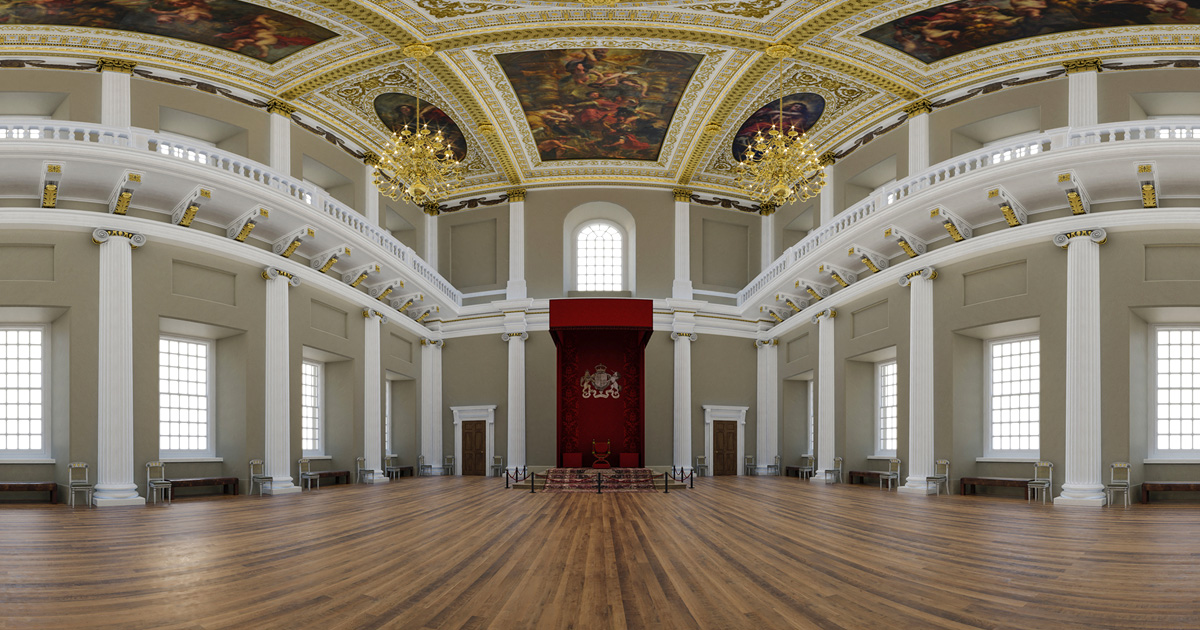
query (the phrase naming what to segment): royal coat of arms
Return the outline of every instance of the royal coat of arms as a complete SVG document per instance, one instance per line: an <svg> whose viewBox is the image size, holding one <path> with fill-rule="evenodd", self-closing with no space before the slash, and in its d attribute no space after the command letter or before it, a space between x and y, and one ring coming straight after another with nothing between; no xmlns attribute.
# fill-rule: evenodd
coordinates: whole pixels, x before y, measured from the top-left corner
<svg viewBox="0 0 1200 630"><path fill-rule="evenodd" d="M609 373L605 365L601 364L595 366L595 372L586 371L579 381L583 391L582 398L620 398L620 386L617 382L620 373L615 372Z"/></svg>

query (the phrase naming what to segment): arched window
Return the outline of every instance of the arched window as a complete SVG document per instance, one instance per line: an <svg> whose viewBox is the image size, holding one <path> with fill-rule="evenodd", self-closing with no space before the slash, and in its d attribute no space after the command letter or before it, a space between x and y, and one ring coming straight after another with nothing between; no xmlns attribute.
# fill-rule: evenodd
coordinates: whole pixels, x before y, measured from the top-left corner
<svg viewBox="0 0 1200 630"><path fill-rule="evenodd" d="M619 228L608 221L595 221L584 224L578 231L576 238L576 291L624 291L623 278L624 238Z"/></svg>

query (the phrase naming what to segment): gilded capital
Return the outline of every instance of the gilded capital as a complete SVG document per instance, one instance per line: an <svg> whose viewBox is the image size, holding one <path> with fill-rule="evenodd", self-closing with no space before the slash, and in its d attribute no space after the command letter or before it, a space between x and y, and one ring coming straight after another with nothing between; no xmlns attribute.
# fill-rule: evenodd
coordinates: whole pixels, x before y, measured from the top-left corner
<svg viewBox="0 0 1200 630"><path fill-rule="evenodd" d="M433 54L433 50L430 46L423 44L411 44L402 49L403 54L407 57L419 60L430 56Z"/></svg>
<svg viewBox="0 0 1200 630"><path fill-rule="evenodd" d="M268 281L280 278L284 278L289 286L294 287L299 286L301 282L299 278L295 277L293 273L274 267L267 267L262 270L261 276Z"/></svg>
<svg viewBox="0 0 1200 630"><path fill-rule="evenodd" d="M827 151L819 157L818 165L823 168L833 166L836 161L833 151Z"/></svg>
<svg viewBox="0 0 1200 630"><path fill-rule="evenodd" d="M1084 229L1058 234L1053 237L1053 243L1063 249L1067 249L1072 239L1083 237L1089 239L1098 244L1104 244L1107 240L1107 232L1102 228L1093 228L1091 229Z"/></svg>
<svg viewBox="0 0 1200 630"><path fill-rule="evenodd" d="M773 215L777 209L778 205L770 201L763 201L760 205L757 213L764 217Z"/></svg>
<svg viewBox="0 0 1200 630"><path fill-rule="evenodd" d="M380 155L370 151L368 151L363 155L362 159L365 164L372 167L379 167L381 163Z"/></svg>
<svg viewBox="0 0 1200 630"><path fill-rule="evenodd" d="M816 314L812 316L811 320L814 324L818 323L823 317L827 320L831 320L835 318L837 314L835 309L830 308L823 310Z"/></svg>
<svg viewBox="0 0 1200 630"><path fill-rule="evenodd" d="M277 114L287 117L290 117L297 109L281 99L269 99L266 109L268 113Z"/></svg>
<svg viewBox="0 0 1200 630"><path fill-rule="evenodd" d="M98 71L103 72L107 71L116 72L121 72L127 74L132 74L137 64L132 61L108 58L101 58L97 60Z"/></svg>
<svg viewBox="0 0 1200 630"><path fill-rule="evenodd" d="M931 281L938 277L937 271L932 267L924 267L908 273L899 281L900 286L904 287L911 286L912 281L917 278L922 278L926 280Z"/></svg>
<svg viewBox="0 0 1200 630"><path fill-rule="evenodd" d="M123 237L129 240L131 248L135 249L145 244L147 241L146 237L142 234L122 230L98 228L93 231L92 236L92 242L98 245L108 241L112 237L116 236Z"/></svg>
<svg viewBox="0 0 1200 630"><path fill-rule="evenodd" d="M911 118L921 114L925 114L932 113L933 109L932 102L928 99L920 99L904 106L903 111Z"/></svg>
<svg viewBox="0 0 1200 630"><path fill-rule="evenodd" d="M1099 58L1087 58L1085 59L1071 60L1063 62L1063 66L1066 70L1066 74L1069 75L1081 72L1100 72L1102 69L1102 60Z"/></svg>
<svg viewBox="0 0 1200 630"><path fill-rule="evenodd" d="M440 213L440 206L436 203L427 203L422 206L424 212L428 215L437 217Z"/></svg>
<svg viewBox="0 0 1200 630"><path fill-rule="evenodd" d="M673 189L673 194L675 202L691 202L692 191L688 189L681 188Z"/></svg>
<svg viewBox="0 0 1200 630"><path fill-rule="evenodd" d="M526 195L526 189L522 188L514 188L507 191L507 200L510 202L521 202L525 201Z"/></svg>

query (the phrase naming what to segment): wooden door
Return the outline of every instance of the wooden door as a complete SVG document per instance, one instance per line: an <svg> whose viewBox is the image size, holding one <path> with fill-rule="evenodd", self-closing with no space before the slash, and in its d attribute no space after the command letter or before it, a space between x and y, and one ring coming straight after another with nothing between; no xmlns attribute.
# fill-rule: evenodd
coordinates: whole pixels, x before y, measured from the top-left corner
<svg viewBox="0 0 1200 630"><path fill-rule="evenodd" d="M462 423L462 458L461 467L463 475L486 476L486 421L467 421Z"/></svg>
<svg viewBox="0 0 1200 630"><path fill-rule="evenodd" d="M733 421L713 421L713 475L737 475L738 471L737 452L737 423Z"/></svg>

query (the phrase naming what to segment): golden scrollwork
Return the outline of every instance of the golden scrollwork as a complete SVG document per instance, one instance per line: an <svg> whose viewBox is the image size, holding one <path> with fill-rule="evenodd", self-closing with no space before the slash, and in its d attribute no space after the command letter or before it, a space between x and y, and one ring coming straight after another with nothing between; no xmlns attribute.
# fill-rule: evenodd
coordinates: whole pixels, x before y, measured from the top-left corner
<svg viewBox="0 0 1200 630"><path fill-rule="evenodd" d="M278 114L288 118L295 113L296 108L282 100L278 99L270 99L267 104L266 109L267 113Z"/></svg>
<svg viewBox="0 0 1200 630"><path fill-rule="evenodd" d="M114 206L113 214L124 215L127 213L131 201L132 193L129 191L122 191L118 196L117 200Z"/></svg>
<svg viewBox="0 0 1200 630"><path fill-rule="evenodd" d="M673 189L673 197L676 202L690 202L692 193L691 189L679 188Z"/></svg>
<svg viewBox="0 0 1200 630"><path fill-rule="evenodd" d="M132 74L137 65L135 62L126 60L109 58L101 58L97 60L98 71L103 72L108 71L125 73L126 74Z"/></svg>
<svg viewBox="0 0 1200 630"><path fill-rule="evenodd" d="M378 154L372 151L368 151L364 153L362 160L367 166L378 167L380 164L380 158Z"/></svg>
<svg viewBox="0 0 1200 630"><path fill-rule="evenodd" d="M526 195L526 189L522 188L515 188L507 191L507 200L510 202L521 202L525 201Z"/></svg>
<svg viewBox="0 0 1200 630"><path fill-rule="evenodd" d="M42 200L42 208L52 208L56 207L58 191L58 185L53 183L47 183L44 188Z"/></svg>
<svg viewBox="0 0 1200 630"><path fill-rule="evenodd" d="M1098 58L1088 58L1082 59L1064 61L1062 64L1068 75L1083 72L1098 72L1102 71L1102 59Z"/></svg>
<svg viewBox="0 0 1200 630"><path fill-rule="evenodd" d="M932 113L933 107L930 99L923 98L905 105L902 109L908 115L909 119L918 115Z"/></svg>

